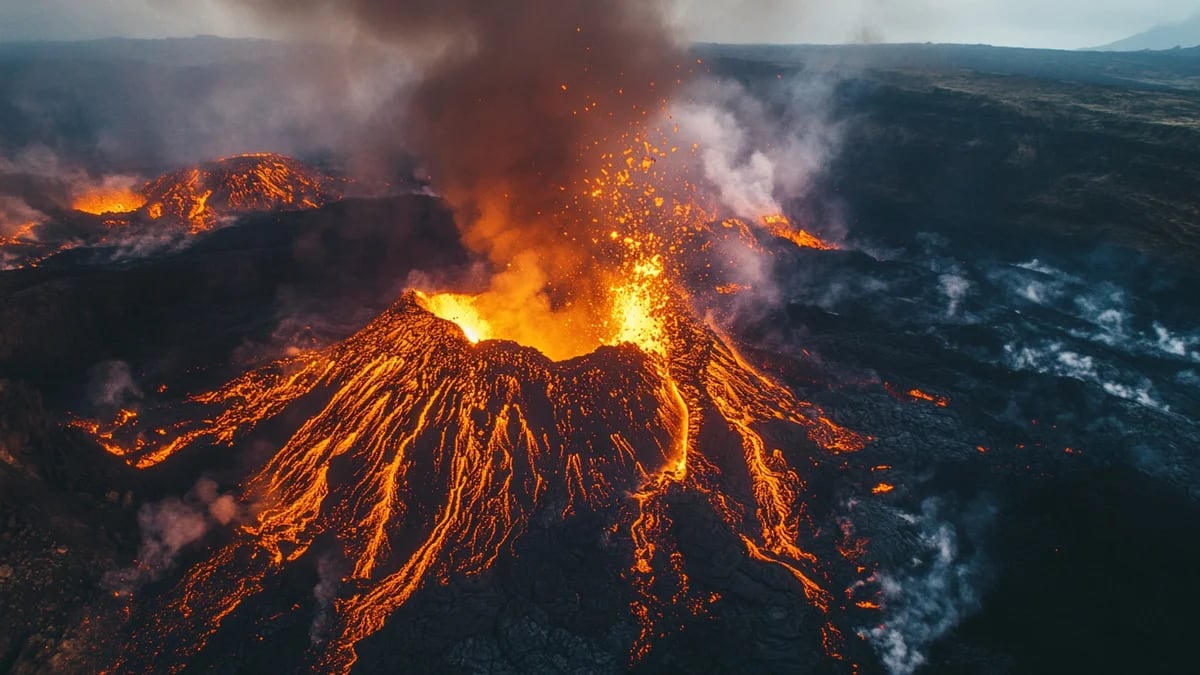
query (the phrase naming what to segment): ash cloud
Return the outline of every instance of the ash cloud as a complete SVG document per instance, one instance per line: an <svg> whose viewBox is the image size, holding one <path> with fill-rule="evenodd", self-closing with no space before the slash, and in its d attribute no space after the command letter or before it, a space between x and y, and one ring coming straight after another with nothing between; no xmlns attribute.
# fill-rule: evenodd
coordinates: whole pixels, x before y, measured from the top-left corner
<svg viewBox="0 0 1200 675"><path fill-rule="evenodd" d="M583 174L579 154L585 144L611 136L662 107L680 77L676 67L684 58L666 23L662 2L631 0L601 4L586 0L535 0L519 7L481 0L362 0L350 4L321 0L242 0L234 3L254 9L269 20L289 23L301 34L315 22L338 25L347 34L369 37L376 45L403 55L420 68L415 83L380 109L366 133L372 150L366 160L385 164L410 151L424 162L435 186L464 214L476 214L474 243L504 261L529 247L534 236L551 234L544 215L563 200L559 189ZM593 101L600 103L594 111L583 110Z"/></svg>
<svg viewBox="0 0 1200 675"><path fill-rule="evenodd" d="M562 344L599 339L593 308L609 285L601 270L612 261L599 259L588 242L607 232L593 205L579 196L581 180L600 160L596 148L615 143L623 133L660 112L687 76L684 65L688 60L667 19L668 0L534 0L515 5L484 0L360 0L351 4L329 0L227 0L237 6L251 9L271 25L288 26L300 38L328 29L410 64L416 74L396 95L374 109L355 142L357 170L369 173L386 172L404 157L416 156L431 184L454 207L465 245L488 259L495 269L489 295L506 308L521 307L524 324L560 334Z"/></svg>
<svg viewBox="0 0 1200 675"><path fill-rule="evenodd" d="M179 41L102 40L94 43L12 45L1 58L8 75L0 85L0 92L10 103L10 123L0 130L0 175L9 172L55 177L85 169L92 177L102 174L154 175L181 166L247 152L277 152L307 159L327 159L353 142L355 135L411 75L409 66L376 49L321 41L226 40L209 36Z"/></svg>

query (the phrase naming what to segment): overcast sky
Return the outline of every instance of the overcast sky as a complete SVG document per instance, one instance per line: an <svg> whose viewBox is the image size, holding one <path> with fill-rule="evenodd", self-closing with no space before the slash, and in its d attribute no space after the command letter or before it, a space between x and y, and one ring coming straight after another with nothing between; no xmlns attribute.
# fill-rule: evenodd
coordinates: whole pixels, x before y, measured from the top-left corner
<svg viewBox="0 0 1200 675"><path fill-rule="evenodd" d="M1200 0L674 0L681 5L679 19L696 39L715 41L832 43L854 41L985 43L1016 46L1074 48L1104 44L1161 23L1182 20L1200 11ZM140 37L187 36L198 34L237 36L270 34L220 0L0 0L0 41L29 40L67 40L117 36Z"/></svg>

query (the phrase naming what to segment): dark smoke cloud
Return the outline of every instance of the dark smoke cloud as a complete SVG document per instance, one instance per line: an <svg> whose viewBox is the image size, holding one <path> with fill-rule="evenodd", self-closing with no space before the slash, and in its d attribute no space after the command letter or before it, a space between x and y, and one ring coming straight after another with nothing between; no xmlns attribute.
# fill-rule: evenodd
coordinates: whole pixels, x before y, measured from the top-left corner
<svg viewBox="0 0 1200 675"><path fill-rule="evenodd" d="M595 2L591 0L535 0L517 5L486 0L357 0L349 3L326 0L230 0L254 9L271 22L291 24L301 34L315 21L373 41L421 62L417 82L380 110L363 141L370 161L386 164L410 150L424 163L436 188L460 210L460 221L473 220L466 228L468 243L497 261L508 261L530 248L553 246L563 225L549 218L571 194L559 188L572 185L586 167L580 158L583 147L609 139L662 108L679 80L683 55L667 24L665 2L650 0ZM573 265L583 262L566 247L542 258Z"/></svg>
<svg viewBox="0 0 1200 675"><path fill-rule="evenodd" d="M528 343L538 337L524 331L552 331L555 343L595 344L602 336L597 308L605 306L612 262L598 255L594 244L612 228L582 195L582 178L599 168L604 150L620 151L619 139L665 111L673 92L684 83L689 59L667 20L672 0L531 0L517 4L477 0L227 0L242 8L250 8L273 26L289 26L300 42L331 33L404 62L416 72L396 94L376 108L351 149L358 173L388 174L396 164L415 156L434 187L453 206L465 245L491 262L491 275L470 281L482 295L477 305L505 337Z"/></svg>

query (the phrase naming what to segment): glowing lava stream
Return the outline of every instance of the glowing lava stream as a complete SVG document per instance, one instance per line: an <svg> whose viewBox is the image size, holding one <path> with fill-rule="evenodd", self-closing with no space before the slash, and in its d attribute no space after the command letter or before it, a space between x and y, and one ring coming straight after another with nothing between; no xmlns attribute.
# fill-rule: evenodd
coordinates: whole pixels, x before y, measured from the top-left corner
<svg viewBox="0 0 1200 675"><path fill-rule="evenodd" d="M682 608L698 614L711 599L692 597L683 557L672 536L672 498L683 490L700 494L753 558L782 567L796 578L813 606L827 612L830 601L816 557L798 545L804 528L803 483L778 448L807 438L830 453L856 451L868 440L838 425L752 368L721 336L683 313L661 322L663 354L627 345L602 347L585 357L554 363L532 349L501 341L470 342L456 325L433 316L411 292L360 332L339 344L249 372L214 392L191 398L196 414L153 435L137 433L138 416L127 415L109 430L92 427L107 449L139 467L150 467L191 446L236 444L261 423L289 411L315 410L267 464L244 483L243 500L258 505L257 515L226 546L188 572L149 621L136 628L115 671L169 670L185 664L245 599L263 589L265 578L305 555L319 532L335 533L351 569L334 609L328 640L312 656L325 670L348 671L356 659L355 644L380 629L388 617L426 583L481 573L522 535L533 514L544 507L569 517L584 510L611 515L615 530L629 532L633 558L627 574L634 592L631 609L642 627L630 658L641 659ZM730 481L751 486L747 493L729 486ZM740 448L740 457L721 448Z"/></svg>

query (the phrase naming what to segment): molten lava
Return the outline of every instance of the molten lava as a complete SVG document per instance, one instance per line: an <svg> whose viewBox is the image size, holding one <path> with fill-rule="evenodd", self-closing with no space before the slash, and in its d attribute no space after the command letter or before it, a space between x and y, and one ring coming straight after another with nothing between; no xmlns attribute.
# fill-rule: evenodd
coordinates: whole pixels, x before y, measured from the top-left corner
<svg viewBox="0 0 1200 675"><path fill-rule="evenodd" d="M949 399L943 396L928 393L916 388L914 388L906 392L911 399L925 401L933 403L939 407L948 407L949 403Z"/></svg>
<svg viewBox="0 0 1200 675"><path fill-rule="evenodd" d="M773 214L763 218L764 223L771 234L778 237L790 241L800 248L811 248L819 250L833 250L837 247L800 228L796 228L787 217L780 214Z"/></svg>
<svg viewBox="0 0 1200 675"><path fill-rule="evenodd" d="M417 291L416 296L423 306L434 315L458 325L468 340L473 343L492 338L492 329L489 323L481 317L479 311L475 306L475 298L469 295L452 293L442 293L431 295Z"/></svg>
<svg viewBox="0 0 1200 675"><path fill-rule="evenodd" d="M560 186L556 212L542 216L556 223L566 242L553 242L544 254L538 249L523 250L493 277L490 288L470 298L456 297L440 301L453 304L431 309L442 317L468 316L473 330L492 338L509 339L535 348L556 361L585 355L599 346L628 342L661 355L666 349L660 322L689 303L688 278L694 278L698 254L712 256L724 243L760 255L769 254L762 237L780 237L804 249L831 250L837 247L799 228L783 214L764 215L757 223L723 216L722 209L699 189L692 164L700 146L682 141L678 128L649 129L637 127L619 136L620 151L601 152L594 158L586 151L578 161L586 169L577 184ZM726 294L749 288L743 284L729 282L718 285L718 292ZM547 279L547 269L563 276Z"/></svg>
<svg viewBox="0 0 1200 675"><path fill-rule="evenodd" d="M137 238L143 235L159 236L165 228L197 234L245 213L262 210L297 210L314 208L342 198L347 180L322 174L288 157L272 154L253 154L227 158L167 173L139 188L131 186L127 177L111 176L79 191L71 201L71 207L80 213L99 217L92 219L68 218L71 228L44 227L60 224L52 221L25 222L7 234L0 234L0 268L36 267L40 262L61 251L98 244L110 246L120 241L117 237Z"/></svg>
<svg viewBox="0 0 1200 675"><path fill-rule="evenodd" d="M950 406L950 399L944 396L927 392L917 388L913 388L906 390L900 389L887 382L883 383L884 388L892 398L901 401L921 401L931 403L938 407L945 408Z"/></svg>
<svg viewBox="0 0 1200 675"><path fill-rule="evenodd" d="M36 240L35 231L40 223L33 221L29 221L20 225L13 229L11 233L7 235L0 235L0 247L20 244Z"/></svg>

